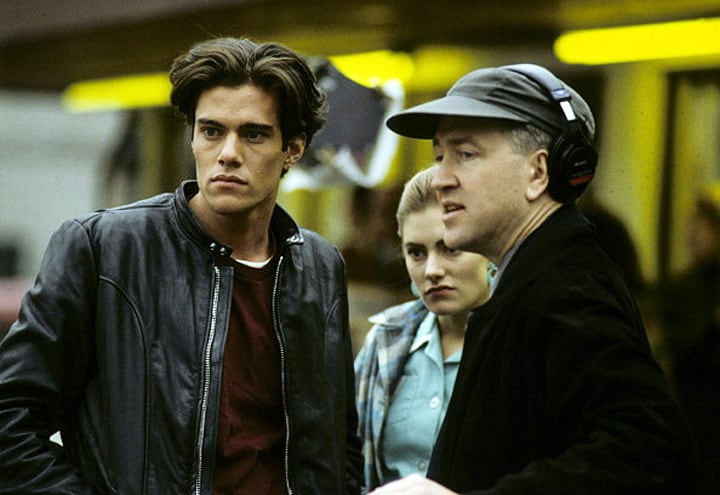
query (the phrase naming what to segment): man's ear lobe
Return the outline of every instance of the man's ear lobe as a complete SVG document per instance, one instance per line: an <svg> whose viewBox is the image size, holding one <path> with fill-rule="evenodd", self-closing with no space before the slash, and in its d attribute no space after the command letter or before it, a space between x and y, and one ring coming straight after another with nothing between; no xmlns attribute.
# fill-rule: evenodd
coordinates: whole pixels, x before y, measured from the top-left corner
<svg viewBox="0 0 720 495"><path fill-rule="evenodd" d="M286 159L286 163L291 165L301 159L304 153L306 145L306 137L304 133L299 135L292 138L288 141L286 153L287 153Z"/></svg>
<svg viewBox="0 0 720 495"><path fill-rule="evenodd" d="M526 189L526 197L530 202L538 199L548 190L550 178L547 160L548 156L547 149L536 150L528 159L529 173L529 180Z"/></svg>

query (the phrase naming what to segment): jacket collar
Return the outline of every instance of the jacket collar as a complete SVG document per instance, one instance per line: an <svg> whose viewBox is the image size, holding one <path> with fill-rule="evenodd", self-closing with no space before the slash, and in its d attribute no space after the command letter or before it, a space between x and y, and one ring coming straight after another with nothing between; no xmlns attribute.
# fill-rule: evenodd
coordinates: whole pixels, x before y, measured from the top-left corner
<svg viewBox="0 0 720 495"><path fill-rule="evenodd" d="M517 249L501 277L491 300L514 292L514 288L525 287L556 257L571 245L593 236L594 227L574 203L568 203L555 212L537 229L528 236Z"/></svg>
<svg viewBox="0 0 720 495"><path fill-rule="evenodd" d="M199 192L199 187L196 180L188 180L181 183L175 192L174 202L179 222L184 230L192 240L201 245L214 254L222 256L230 256L233 249L215 239L203 230L189 206L189 199ZM285 245L296 244L302 244L304 240L301 229L290 215L276 203L273 213L270 227L278 240L284 240Z"/></svg>

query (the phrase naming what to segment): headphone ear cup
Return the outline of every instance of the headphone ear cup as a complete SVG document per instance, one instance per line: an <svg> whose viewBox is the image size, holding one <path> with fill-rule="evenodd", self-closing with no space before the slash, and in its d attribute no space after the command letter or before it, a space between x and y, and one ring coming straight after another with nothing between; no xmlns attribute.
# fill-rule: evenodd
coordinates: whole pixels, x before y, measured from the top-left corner
<svg viewBox="0 0 720 495"><path fill-rule="evenodd" d="M551 144L548 151L548 165L549 183L548 190L551 197L558 202L564 203L576 198L582 193L594 176L598 158L596 152L592 146L586 143L581 139L570 137L566 134L560 134Z"/></svg>

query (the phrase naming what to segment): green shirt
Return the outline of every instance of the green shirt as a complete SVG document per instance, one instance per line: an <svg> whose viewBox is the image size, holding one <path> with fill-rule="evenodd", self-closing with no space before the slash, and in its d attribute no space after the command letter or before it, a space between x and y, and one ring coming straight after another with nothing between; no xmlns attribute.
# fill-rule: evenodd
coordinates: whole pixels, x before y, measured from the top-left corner
<svg viewBox="0 0 720 495"><path fill-rule="evenodd" d="M404 368L403 373L387 413L381 444L381 453L383 476L383 481L387 482L414 473L426 474L433 446L445 414L455 380L462 351L458 351L443 361L439 329L437 325L437 316L433 313L428 313L419 328L410 349L410 355Z"/></svg>

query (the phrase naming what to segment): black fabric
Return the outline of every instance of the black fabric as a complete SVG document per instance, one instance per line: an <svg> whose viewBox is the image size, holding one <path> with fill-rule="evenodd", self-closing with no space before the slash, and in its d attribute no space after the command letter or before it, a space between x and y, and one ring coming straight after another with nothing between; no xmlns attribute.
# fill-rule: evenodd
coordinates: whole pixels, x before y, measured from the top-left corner
<svg viewBox="0 0 720 495"><path fill-rule="evenodd" d="M176 191L126 206L89 214L64 223L51 239L36 282L24 300L20 316L0 345L0 494L37 493L69 494L102 493L133 494L210 493L216 442L221 368L232 290L233 268L215 264L215 256L230 256L230 249L211 238L198 225L186 201L198 190L196 182L186 182ZM344 265L338 250L314 233L301 229L277 206L270 226L282 249L273 295L273 316L283 349L286 411L289 428L288 477L293 491L300 494L359 493L362 460L359 450ZM57 429L62 433L64 449L49 443L46 438Z"/></svg>
<svg viewBox="0 0 720 495"><path fill-rule="evenodd" d="M622 276L592 238L592 227L574 205L567 205L556 212L520 246L507 267L491 299L471 315L456 385L429 470L429 477L458 492L489 495L510 494L557 495L660 494L692 495L695 476L695 457L686 426L669 391L667 380L651 355L638 311Z"/></svg>
<svg viewBox="0 0 720 495"><path fill-rule="evenodd" d="M509 68L509 67L484 68L473 71L460 78L448 91L444 97L412 107L397 113L388 118L386 125L396 133L413 138L432 139L442 116L450 116L495 119L533 125L553 136L567 132L567 122L558 108L558 103L548 96L546 89L524 75ZM585 135L592 142L595 132L595 123L591 110L583 98L572 88L566 85L574 112L580 121ZM546 70L539 66L535 66L538 71Z"/></svg>

